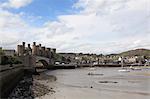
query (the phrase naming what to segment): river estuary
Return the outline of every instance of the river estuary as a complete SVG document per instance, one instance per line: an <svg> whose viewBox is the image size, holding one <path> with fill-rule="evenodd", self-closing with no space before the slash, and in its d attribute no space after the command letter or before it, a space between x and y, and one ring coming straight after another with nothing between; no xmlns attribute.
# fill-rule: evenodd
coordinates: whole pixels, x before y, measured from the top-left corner
<svg viewBox="0 0 150 99"><path fill-rule="evenodd" d="M103 68L97 67L95 68L84 68L60 70L46 71L45 73L48 75L52 75L56 76L57 80L53 82L42 82L46 84L46 85L54 88L55 92L54 94L48 94L44 96L40 97L43 99L134 99L150 99L150 69L134 70L135 71L131 70L130 72L119 72L117 71L121 68Z"/></svg>

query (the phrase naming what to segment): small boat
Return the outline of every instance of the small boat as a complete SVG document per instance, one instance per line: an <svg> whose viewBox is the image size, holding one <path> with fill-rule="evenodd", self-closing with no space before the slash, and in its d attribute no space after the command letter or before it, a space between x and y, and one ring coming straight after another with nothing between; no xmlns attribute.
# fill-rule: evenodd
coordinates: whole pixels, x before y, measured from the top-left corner
<svg viewBox="0 0 150 99"><path fill-rule="evenodd" d="M128 68L132 69L135 67L131 66Z"/></svg>
<svg viewBox="0 0 150 99"><path fill-rule="evenodd" d="M121 67L123 68L117 71L122 72L129 72L131 71L126 68L124 68L124 60L125 59L121 58Z"/></svg>
<svg viewBox="0 0 150 99"><path fill-rule="evenodd" d="M101 74L89 72L88 75L98 75L96 76L100 75L101 76L105 74Z"/></svg>
<svg viewBox="0 0 150 99"><path fill-rule="evenodd" d="M140 68L130 66L129 68L132 70L143 70Z"/></svg>
<svg viewBox="0 0 150 99"><path fill-rule="evenodd" d="M97 68L92 68L91 66L90 70L95 70Z"/></svg>
<svg viewBox="0 0 150 99"><path fill-rule="evenodd" d="M130 72L130 70L124 69L121 69L117 71L121 72Z"/></svg>
<svg viewBox="0 0 150 99"><path fill-rule="evenodd" d="M132 68L132 70L143 70L140 68Z"/></svg>

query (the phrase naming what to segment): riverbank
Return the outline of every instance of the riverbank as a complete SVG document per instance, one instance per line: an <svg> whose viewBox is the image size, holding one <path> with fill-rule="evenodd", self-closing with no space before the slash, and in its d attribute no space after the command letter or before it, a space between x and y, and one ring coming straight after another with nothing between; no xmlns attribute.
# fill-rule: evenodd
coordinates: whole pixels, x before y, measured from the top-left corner
<svg viewBox="0 0 150 99"><path fill-rule="evenodd" d="M29 74L24 76L22 80L18 83L16 87L9 96L8 99L34 99L38 97L45 96L43 95L50 94L48 95L55 93L55 92L52 87L48 86L45 85L41 83L41 81L48 82L56 81L56 77L50 75L46 75L43 73L42 73L38 75L33 75Z"/></svg>

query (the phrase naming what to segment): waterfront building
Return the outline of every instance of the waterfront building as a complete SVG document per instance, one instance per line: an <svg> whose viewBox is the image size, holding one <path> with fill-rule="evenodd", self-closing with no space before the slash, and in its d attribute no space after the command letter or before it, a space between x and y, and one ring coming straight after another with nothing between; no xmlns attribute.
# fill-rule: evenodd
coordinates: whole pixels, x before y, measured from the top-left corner
<svg viewBox="0 0 150 99"><path fill-rule="evenodd" d="M4 54L4 55L9 56L14 56L15 54L15 50L9 49L5 49L3 50Z"/></svg>

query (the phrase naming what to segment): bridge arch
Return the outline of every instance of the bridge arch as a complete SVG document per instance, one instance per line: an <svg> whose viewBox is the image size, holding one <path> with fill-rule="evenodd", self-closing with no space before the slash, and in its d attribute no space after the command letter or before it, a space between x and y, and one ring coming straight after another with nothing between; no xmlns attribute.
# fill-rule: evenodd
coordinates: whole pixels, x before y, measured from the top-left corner
<svg viewBox="0 0 150 99"><path fill-rule="evenodd" d="M49 65L47 61L42 59L41 60L37 60L36 62L36 66L39 67L47 67Z"/></svg>

